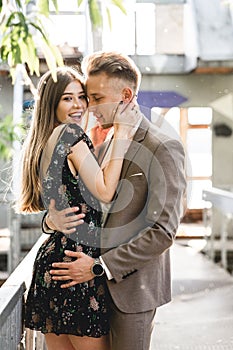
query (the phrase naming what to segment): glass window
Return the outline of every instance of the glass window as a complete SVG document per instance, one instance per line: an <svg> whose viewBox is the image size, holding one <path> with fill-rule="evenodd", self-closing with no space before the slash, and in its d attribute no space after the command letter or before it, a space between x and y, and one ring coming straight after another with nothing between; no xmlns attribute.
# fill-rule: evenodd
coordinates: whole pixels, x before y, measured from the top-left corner
<svg viewBox="0 0 233 350"><path fill-rule="evenodd" d="M72 47L78 47L79 51L84 52L86 47L86 19L85 15L81 14L71 14L53 15L53 13L47 21L46 19L45 25L47 29L50 34L50 39L53 44L62 46L66 44Z"/></svg>
<svg viewBox="0 0 233 350"><path fill-rule="evenodd" d="M141 1L125 0L124 6L128 15L124 15L116 6L110 4L109 7L112 25L112 29L109 30L108 19L103 5L103 21L104 25L103 38L103 50L120 50L130 55L155 55L156 53L165 54L184 54L184 25L183 21L184 13L184 4L170 3L169 2L164 5L163 1L159 2L155 1Z"/></svg>
<svg viewBox="0 0 233 350"><path fill-rule="evenodd" d="M170 136L180 140L180 110L178 107L174 107L169 109L156 107L151 108L151 119L152 123L156 124L161 130L161 131Z"/></svg>
<svg viewBox="0 0 233 350"><path fill-rule="evenodd" d="M210 125L212 121L212 108L208 107L192 107L188 109L188 121L190 125L202 125L200 124Z"/></svg>
<svg viewBox="0 0 233 350"><path fill-rule="evenodd" d="M135 3L135 1L129 0L125 0L124 6L127 12L127 16L122 13L116 6L109 5L112 27L111 31L109 28L108 21L106 13L103 13L104 20L103 41L103 49L106 50L116 49L131 55L135 54L144 55L150 55L155 54L156 47L155 44L156 40L155 17L156 4L150 2L144 3Z"/></svg>
<svg viewBox="0 0 233 350"><path fill-rule="evenodd" d="M115 6L110 4L108 7L110 12L111 22L111 29L110 29L106 11L103 10L103 50L115 50L123 52L129 55L135 54L135 18L134 16L135 2L131 0L127 0L123 3L127 13L126 16L120 9Z"/></svg>
<svg viewBox="0 0 233 350"><path fill-rule="evenodd" d="M187 170L187 175L190 177L207 177L212 175L212 131L209 129L189 129L187 132L187 141L186 141L188 157L189 157L190 165Z"/></svg>
<svg viewBox="0 0 233 350"><path fill-rule="evenodd" d="M150 55L155 54L156 33L155 24L155 15L156 5L152 3L137 3L136 6L136 10L135 14L136 20L136 54L141 55Z"/></svg>
<svg viewBox="0 0 233 350"><path fill-rule="evenodd" d="M165 115L165 121L169 123L172 127L177 135L180 135L180 108L176 107L173 107L172 109L171 107Z"/></svg>

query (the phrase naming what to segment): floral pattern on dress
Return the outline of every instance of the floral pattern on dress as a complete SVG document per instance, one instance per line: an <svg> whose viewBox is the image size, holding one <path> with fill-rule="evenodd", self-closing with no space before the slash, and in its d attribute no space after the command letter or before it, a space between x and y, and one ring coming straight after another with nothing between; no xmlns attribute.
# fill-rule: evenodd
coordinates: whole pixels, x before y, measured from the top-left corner
<svg viewBox="0 0 233 350"><path fill-rule="evenodd" d="M89 149L93 149L91 141L81 128L75 124L66 125L54 150L48 170L43 182L43 200L45 208L47 208L51 198L55 199L57 209L61 210L69 206L79 206L79 212L85 212L85 223L77 227L75 233L66 235L61 232L54 232L40 247L35 260L32 280L26 303L26 309L25 326L46 333L51 332L57 334L71 334L83 336L99 337L109 333L109 314L107 304L106 282L104 275L87 282L63 289L61 287L62 281L54 281L50 273L53 262L68 262L74 259L64 255L64 250L69 250L83 252L95 258L100 255L100 229L102 216L99 202L88 190L78 174L73 175L69 168L67 158L73 145L82 140L87 143Z"/></svg>

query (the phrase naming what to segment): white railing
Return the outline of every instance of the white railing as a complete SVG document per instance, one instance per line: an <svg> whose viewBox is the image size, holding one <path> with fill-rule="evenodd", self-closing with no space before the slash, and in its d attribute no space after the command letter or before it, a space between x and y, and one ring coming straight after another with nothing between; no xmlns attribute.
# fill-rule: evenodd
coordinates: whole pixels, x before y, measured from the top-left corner
<svg viewBox="0 0 233 350"><path fill-rule="evenodd" d="M25 294L30 283L32 273L32 269L36 253L41 244L48 236L43 233L34 246L1 287L0 290L0 350L14 350L18 349L35 350L45 350L44 337L39 333L23 329L23 313Z"/></svg>
<svg viewBox="0 0 233 350"><path fill-rule="evenodd" d="M228 191L212 187L214 188L203 190L202 198L206 201L211 202L213 207L217 208L221 213L221 218L220 241L220 248L221 262L222 266L226 269L228 268L227 255L227 251L233 251L233 246L229 243L228 236L228 226L233 218L233 192ZM215 248L214 244L215 238L212 232L210 236L210 257L214 260L215 252ZM204 221L206 227L207 225L206 220L204 215Z"/></svg>

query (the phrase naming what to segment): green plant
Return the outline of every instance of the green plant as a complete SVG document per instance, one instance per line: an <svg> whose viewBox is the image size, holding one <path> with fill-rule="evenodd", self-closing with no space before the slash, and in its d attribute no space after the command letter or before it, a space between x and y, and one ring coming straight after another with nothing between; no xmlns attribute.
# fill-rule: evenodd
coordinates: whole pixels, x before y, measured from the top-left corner
<svg viewBox="0 0 233 350"><path fill-rule="evenodd" d="M38 77L40 75L39 68L39 59L37 53L37 49L39 46L46 60L48 67L53 71L57 65L61 66L63 63L62 55L56 46L55 46L48 40L48 36L43 26L42 20L43 16L47 16L47 8L44 8L43 4L46 1L38 1L38 5L39 7L37 11L33 11L29 14L25 14L25 8L28 4L29 0L22 1L16 0L14 7L11 2L7 1L5 8L2 7L1 20L1 24L0 26L2 34L0 54L2 61L7 62L10 68L14 84L15 76L15 69L18 64L27 64L31 75L35 73ZM56 79L55 74L53 79Z"/></svg>
<svg viewBox="0 0 233 350"><path fill-rule="evenodd" d="M23 127L19 124L14 123L13 119L11 115L7 115L2 119L0 119L0 136L1 134L0 143L0 158L4 160L8 160L11 159L14 151L13 145L14 141L20 141L22 137L23 131Z"/></svg>
<svg viewBox="0 0 233 350"><path fill-rule="evenodd" d="M39 76L39 67L38 48L42 52L44 56L49 69L53 72L56 81L55 67L63 65L63 58L58 48L49 40L49 36L43 25L43 18L49 18L51 5L59 14L58 0L37 0L33 1L27 0L17 0L13 1L9 0L4 1L0 0L0 30L1 34L0 43L0 60L9 64L13 83L15 80L15 69L18 64L26 64L31 75L35 74ZM122 12L126 14L123 4L123 0L109 0L103 3L98 0L88 0L88 4L91 22L93 31L102 26L102 14L100 6L107 12L110 29L111 27L111 18L108 4L111 4L119 8ZM83 2L83 0L77 0L77 9Z"/></svg>

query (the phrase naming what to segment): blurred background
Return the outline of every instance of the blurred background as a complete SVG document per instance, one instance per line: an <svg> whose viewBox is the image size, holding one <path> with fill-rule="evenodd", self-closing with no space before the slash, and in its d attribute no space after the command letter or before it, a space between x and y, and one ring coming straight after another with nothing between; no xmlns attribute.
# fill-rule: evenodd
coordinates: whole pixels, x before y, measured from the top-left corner
<svg viewBox="0 0 233 350"><path fill-rule="evenodd" d="M187 156L186 170L187 184L186 211L177 235L177 240L186 244L190 244L231 273L233 269L233 133L233 0L153 0L95 1L60 0L56 1L45 1L47 8L38 7L43 1L22 1L22 7L17 9L17 1L1 1L1 25L15 8L25 15L25 21L15 16L10 28L19 22L23 29L29 20L36 21L40 15L41 22L34 22L43 27L46 39L57 48L65 64L79 66L84 55L99 50L117 50L129 55L138 66L142 74L142 81L138 97L138 101L146 117L162 129L173 133L182 140ZM31 37L36 44L36 55L39 67L31 69L32 59L29 51L18 60L6 53L7 41L2 41L0 63L0 129L1 135L0 152L0 276L3 283L41 235L40 223L41 215L20 216L15 214L12 208L14 190L17 186L17 177L14 173L14 167L17 162L21 144L15 135L15 123L29 124L33 105L33 92L39 77L53 64L51 55L39 41L38 31L34 26ZM0 39L5 38L5 32L1 26ZM7 157L8 151L12 148L13 152ZM37 14L40 8L42 15ZM11 76L13 66L15 72Z"/></svg>

